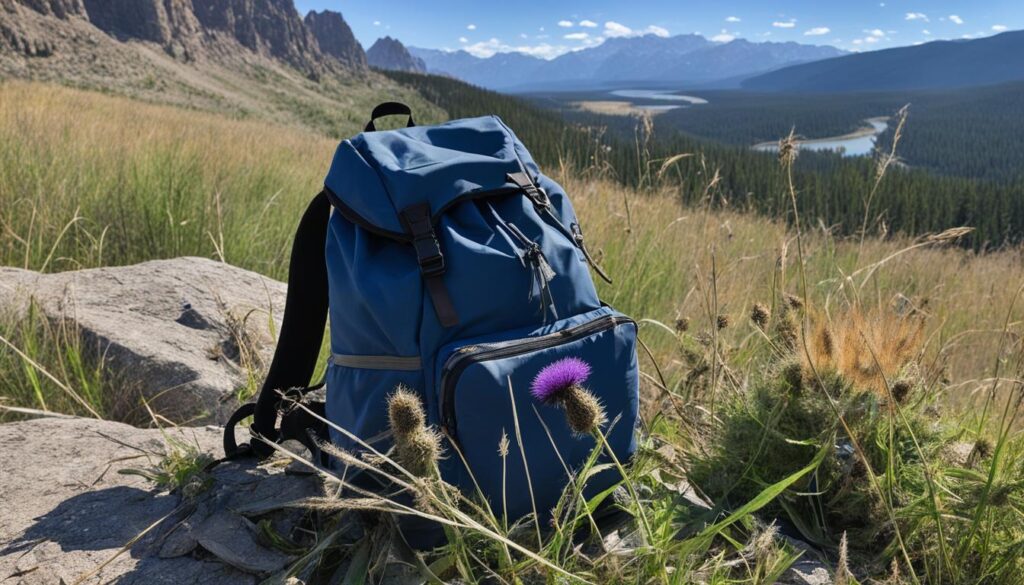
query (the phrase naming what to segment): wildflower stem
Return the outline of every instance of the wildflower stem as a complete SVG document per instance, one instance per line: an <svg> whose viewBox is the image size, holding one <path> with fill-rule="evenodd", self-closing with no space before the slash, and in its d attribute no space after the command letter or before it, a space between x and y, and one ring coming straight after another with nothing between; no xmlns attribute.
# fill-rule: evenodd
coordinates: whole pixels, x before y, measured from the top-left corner
<svg viewBox="0 0 1024 585"><path fill-rule="evenodd" d="M597 426L593 430L593 434L596 440L601 443L602 447L606 450L623 479L623 483L634 502L636 506L638 515L644 530L645 535L649 543L653 537L653 532L644 512L642 503L624 467L611 447L602 431Z"/></svg>

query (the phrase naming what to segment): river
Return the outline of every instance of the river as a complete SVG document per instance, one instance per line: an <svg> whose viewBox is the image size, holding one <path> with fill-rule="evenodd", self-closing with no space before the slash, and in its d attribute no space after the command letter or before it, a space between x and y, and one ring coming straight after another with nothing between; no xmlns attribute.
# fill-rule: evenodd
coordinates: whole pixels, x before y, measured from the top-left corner
<svg viewBox="0 0 1024 585"><path fill-rule="evenodd" d="M816 151L833 151L838 152L845 156L864 156L872 154L878 136L888 129L888 117L878 117L864 120L869 125L847 135L814 139L806 139L798 142L799 148ZM778 142L763 142L753 146L754 150L769 152L778 150Z"/></svg>

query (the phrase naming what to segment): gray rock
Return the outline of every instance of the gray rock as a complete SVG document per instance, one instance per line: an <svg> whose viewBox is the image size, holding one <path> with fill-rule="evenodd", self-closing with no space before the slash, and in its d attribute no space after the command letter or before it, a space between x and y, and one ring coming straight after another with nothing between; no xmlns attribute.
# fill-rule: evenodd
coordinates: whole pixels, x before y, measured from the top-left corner
<svg viewBox="0 0 1024 585"><path fill-rule="evenodd" d="M819 554L804 542L788 537L780 537L788 544L802 553L801 557L789 568L779 581L780 585L832 585L833 581L831 568L821 559Z"/></svg>
<svg viewBox="0 0 1024 585"><path fill-rule="evenodd" d="M195 529L194 535L197 542L223 562L248 573L266 576L284 568L290 560L288 556L278 551L262 547L257 541L257 528L253 523L244 517L228 511L218 511L207 518Z"/></svg>
<svg viewBox="0 0 1024 585"><path fill-rule="evenodd" d="M164 438L159 430L142 430L118 423L76 418L53 418L3 424L0 428L0 496L4 509L0 517L0 580L4 585L20 583L73 583L107 563L87 583L98 583L120 578L120 583L249 583L252 579L232 569L226 573L222 565L185 558L163 561L142 553L158 534L153 530L130 550L114 557L131 539L165 517L172 520L180 506L179 496L154 491L151 483L141 477L118 473L123 469L147 467L156 464L164 450ZM222 432L214 427L171 430L168 435L217 454ZM163 573L175 572L181 579L169 581ZM236 579L234 573L250 580Z"/></svg>
<svg viewBox="0 0 1024 585"><path fill-rule="evenodd" d="M7 305L9 310L24 311L31 297L50 320L69 320L78 328L89 349L94 349L124 388L125 396L114 405L113 419L138 422L145 419L137 396L146 397L154 410L174 421L225 421L237 404L234 393L245 384L248 368L260 369L270 358L274 340L272 333L281 320L287 288L284 284L242 269L203 258L178 258L125 266L46 274L11 268L0 268L0 306Z"/></svg>
<svg viewBox="0 0 1024 585"><path fill-rule="evenodd" d="M254 523L266 519L280 537L294 541L302 514L293 506L297 500L322 493L318 477L287 475L281 462L261 466L252 460L222 463L209 471L209 488L186 501L179 494L162 491L142 477L120 473L124 469L152 468L165 453L165 435L175 441L188 443L213 456L220 456L221 428L138 429L118 423L76 418L48 418L0 425L0 496L4 509L0 517L0 582L6 585L73 583L88 575L85 583L174 584L205 584L250 585L285 566L292 558L265 543ZM255 504L244 514L239 511L249 503Z"/></svg>

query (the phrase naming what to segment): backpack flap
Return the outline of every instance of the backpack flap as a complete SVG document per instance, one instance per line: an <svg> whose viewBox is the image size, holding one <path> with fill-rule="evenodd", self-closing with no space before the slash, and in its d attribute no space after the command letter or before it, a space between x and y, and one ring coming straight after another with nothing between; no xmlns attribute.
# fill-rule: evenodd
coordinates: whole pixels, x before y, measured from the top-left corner
<svg viewBox="0 0 1024 585"><path fill-rule="evenodd" d="M429 204L433 223L447 210L461 201L523 192L522 177L531 188L540 175L536 165L501 120L492 116L454 121L431 127L411 127L392 131L362 133L342 143L337 150L325 183L334 204L347 219L371 231L400 240L411 239L401 219L401 211L416 205ZM575 217L561 217L568 226ZM561 213L564 209L560 204L557 211Z"/></svg>

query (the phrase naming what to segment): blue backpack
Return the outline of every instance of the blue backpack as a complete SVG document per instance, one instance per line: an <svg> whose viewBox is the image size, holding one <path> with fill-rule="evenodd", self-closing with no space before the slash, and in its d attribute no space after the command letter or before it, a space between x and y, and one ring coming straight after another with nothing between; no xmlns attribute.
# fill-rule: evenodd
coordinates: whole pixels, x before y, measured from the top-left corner
<svg viewBox="0 0 1024 585"><path fill-rule="evenodd" d="M400 384L420 394L429 424L441 431L446 455L439 464L443 479L472 494L477 484L496 514L519 518L534 511L548 515L569 480L565 468L579 469L596 444L592 438L572 432L561 409L535 400L530 387L540 369L568 356L584 360L592 369L585 386L601 401L608 421L602 429L620 461L627 461L635 451L639 385L635 322L600 302L587 265L606 278L590 258L577 217L563 189L543 174L514 133L496 116L457 120L435 126L416 127L408 107L391 101L376 107L365 132L339 144L322 192L312 202L300 222L291 256L288 296L278 346L258 400L239 409L226 426L225 452L267 456L273 449L261 440L238 449L233 426L252 414L252 433L271 443L297 438L325 465L341 465L321 455L319 441L330 440L340 448L357 452L360 446L301 409L287 407L318 387L306 388L316 366L328 312L330 317L330 359L326 376L326 403L307 401L312 410L383 452L391 446L386 401ZM409 115L408 128L375 132L374 119L393 114ZM603 472L588 481L587 494L596 494L622 480L616 472ZM511 442L504 479L499 444L505 435ZM536 502L531 503L527 468Z"/></svg>

